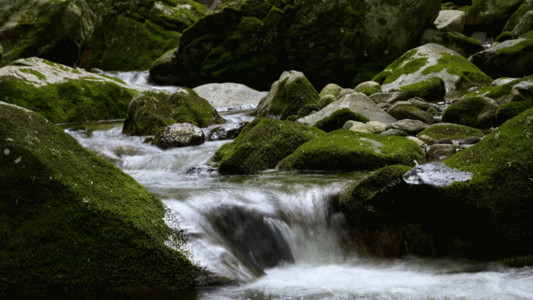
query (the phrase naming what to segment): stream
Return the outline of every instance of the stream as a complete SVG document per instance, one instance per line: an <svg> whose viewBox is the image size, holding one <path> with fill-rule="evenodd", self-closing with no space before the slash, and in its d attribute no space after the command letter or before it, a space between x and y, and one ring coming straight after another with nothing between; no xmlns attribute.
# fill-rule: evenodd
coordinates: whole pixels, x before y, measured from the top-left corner
<svg viewBox="0 0 533 300"><path fill-rule="evenodd" d="M327 173L293 173L270 170L257 175L239 176L221 176L209 164L209 159L220 146L231 141L207 141L204 145L165 150L143 143L144 138L122 135L122 122L110 122L65 129L84 146L112 162L160 198L168 209L165 220L170 227L181 230L188 243L180 247L192 261L206 270L206 275L199 279L198 299L533 299L533 267L511 269L498 264L446 259L424 259L414 257L394 260L360 258L350 247L344 228L344 216L331 210L329 203L331 197L365 176L365 172L337 174ZM253 120L252 109L234 109L226 107L217 107L222 117L229 121L227 125ZM145 72L112 73L136 88L149 88Z"/></svg>

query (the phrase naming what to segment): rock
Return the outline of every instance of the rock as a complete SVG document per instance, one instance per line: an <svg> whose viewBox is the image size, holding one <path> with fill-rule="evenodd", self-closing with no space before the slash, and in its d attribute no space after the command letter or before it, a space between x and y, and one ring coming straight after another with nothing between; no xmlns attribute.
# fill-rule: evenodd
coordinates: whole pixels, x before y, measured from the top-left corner
<svg viewBox="0 0 533 300"><path fill-rule="evenodd" d="M260 101L257 110L257 115L262 116L272 115L285 119L292 115L298 115L300 110L305 107L308 106L318 105L319 98L320 98L318 93L304 75L303 73L296 71L290 71L288 72L283 72L279 80L273 83L269 93Z"/></svg>
<svg viewBox="0 0 533 300"><path fill-rule="evenodd" d="M474 137L481 138L485 135L478 129L466 126L454 124L445 124L441 123L439 124L435 124L428 127L416 135L422 139L422 136L427 136L437 141L438 140L448 139L450 140L457 141Z"/></svg>
<svg viewBox="0 0 533 300"><path fill-rule="evenodd" d="M533 30L533 2L530 0L525 0L516 10L507 21L500 36L497 40L501 41L501 37L508 35L510 39L518 37L532 30Z"/></svg>
<svg viewBox="0 0 533 300"><path fill-rule="evenodd" d="M446 109L442 118L444 122L454 123L473 127L488 128L496 124L496 112L498 107L495 101L490 98L482 96L474 96L470 97L464 98L452 104Z"/></svg>
<svg viewBox="0 0 533 300"><path fill-rule="evenodd" d="M333 83L329 83L322 89L319 95L321 98L327 96L327 95L331 95L337 98L339 94L342 90L343 89L342 87L338 85Z"/></svg>
<svg viewBox="0 0 533 300"><path fill-rule="evenodd" d="M406 138L411 141L415 142L418 146L425 150L427 146L427 144L423 141L417 138L418 137L411 136L407 136ZM414 161L417 163L419 162Z"/></svg>
<svg viewBox="0 0 533 300"><path fill-rule="evenodd" d="M316 128L290 121L282 121L273 119L257 118L245 127L245 128L233 142L224 145L217 150L212 160L217 163L219 172L223 174L250 174L275 167L283 158L290 154L303 143L318 137L324 134L324 132Z"/></svg>
<svg viewBox="0 0 533 300"><path fill-rule="evenodd" d="M484 51L474 54L471 58L472 62L490 76L499 77L518 77L530 75L533 68L533 30L516 39L508 40L498 44Z"/></svg>
<svg viewBox="0 0 533 300"><path fill-rule="evenodd" d="M189 123L175 123L165 127L162 132L157 135L154 141L158 147L165 149L176 147L183 147L203 144L205 141L205 136L201 128L193 124Z"/></svg>
<svg viewBox="0 0 533 300"><path fill-rule="evenodd" d="M419 146L403 137L388 136L350 131L341 129L327 134L305 143L299 147L291 154L282 160L279 165L280 169L291 170L318 170L341 171L373 170L391 164L412 164L415 160L424 162L425 154Z"/></svg>
<svg viewBox="0 0 533 300"><path fill-rule="evenodd" d="M407 93L408 97L419 97L425 100L429 101L433 101L442 100L446 94L446 89L444 81L438 77L432 77L422 81L399 87L399 89Z"/></svg>
<svg viewBox="0 0 533 300"><path fill-rule="evenodd" d="M388 63L418 43L424 27L432 23L440 9L440 1L433 0L413 1L401 0L393 3L389 1L353 2L341 0L324 1L318 0L289 0L280 2L249 1L235 8L229 8L207 15L183 33L179 48L172 63L170 74L161 74L152 69L150 77L160 83L172 78L171 83L186 86L195 86L209 82L239 82L258 89L268 88L281 72L288 69L299 70L306 74L314 86L324 86L332 81L346 87L368 79Z"/></svg>
<svg viewBox="0 0 533 300"><path fill-rule="evenodd" d="M376 93L370 96L371 99L376 103L387 103L391 104L396 102L399 101L403 101L408 99L409 97L407 93L403 91L399 90L397 91L396 91Z"/></svg>
<svg viewBox="0 0 533 300"><path fill-rule="evenodd" d="M232 139L236 138L248 123L246 122L242 122L240 123L235 123L224 126L217 127L210 132L209 136L209 140L212 141L225 140Z"/></svg>
<svg viewBox="0 0 533 300"><path fill-rule="evenodd" d="M445 32L452 31L460 33L463 32L466 20L466 16L465 12L458 10L441 10L437 18L434 23L434 25L437 30Z"/></svg>
<svg viewBox="0 0 533 300"><path fill-rule="evenodd" d="M138 150L131 146L122 145L118 145L114 150L114 152L118 157L127 156L131 156L138 155Z"/></svg>
<svg viewBox="0 0 533 300"><path fill-rule="evenodd" d="M403 119L393 123L392 126L393 128L405 131L409 133L415 134L427 128L428 126L429 125L419 120Z"/></svg>
<svg viewBox="0 0 533 300"><path fill-rule="evenodd" d="M382 92L380 84L376 82L372 81L367 81L359 84L355 87L355 90L364 94L368 96L369 96L376 93Z"/></svg>
<svg viewBox="0 0 533 300"><path fill-rule="evenodd" d="M493 81L473 64L453 50L447 48L437 44L426 44L407 52L394 62L385 68L385 70L375 76L373 80L379 82L383 82L382 89L386 91L403 86L423 81L433 77L439 77L444 81L447 91L450 91L488 84Z"/></svg>
<svg viewBox="0 0 533 300"><path fill-rule="evenodd" d="M214 107L218 109L223 107L238 108L255 108L263 97L267 96L267 92L257 91L241 84L235 83L220 83L222 84L213 83L200 86L193 89L199 96L205 99Z"/></svg>
<svg viewBox="0 0 533 300"><path fill-rule="evenodd" d="M163 203L130 177L84 148L72 137L40 115L19 107L1 102L0 107L0 146L2 153L0 160L0 216L2 223L0 234L3 238L0 244L0 272L4 278L0 283L0 294L4 296L41 295L56 295L68 292L77 294L96 293L113 290L119 294L129 293L124 288L147 291L181 291L193 289L199 269L193 265L179 249L183 239L178 232L172 230L164 223L165 211Z"/></svg>
<svg viewBox="0 0 533 300"><path fill-rule="evenodd" d="M387 124L377 121L370 121L365 123L354 121L347 121L344 125L342 129L350 130L352 131L359 132L372 133L379 134L387 129Z"/></svg>
<svg viewBox="0 0 533 300"><path fill-rule="evenodd" d="M435 43L446 47L456 52L465 57L468 57L473 54L484 50L484 48L480 42L476 38L468 37L460 33L452 31L450 32L444 32L432 29L426 29L423 34L421 38L421 44Z"/></svg>
<svg viewBox="0 0 533 300"><path fill-rule="evenodd" d="M427 147L427 153L428 161L441 161L445 159L450 157L458 151L457 147L453 145L449 144L440 144L436 143Z"/></svg>
<svg viewBox="0 0 533 300"><path fill-rule="evenodd" d="M314 126L326 132L330 132L342 128L346 122L353 121L368 122L369 119L359 114L353 112L347 108L342 109L338 110L333 113L329 116L317 122Z"/></svg>
<svg viewBox="0 0 533 300"><path fill-rule="evenodd" d="M320 108L321 109L337 100L337 97L336 97L332 95L328 95L321 97L318 103L318 108Z"/></svg>
<svg viewBox="0 0 533 300"><path fill-rule="evenodd" d="M530 200L533 196L533 186L528 175L533 171L533 153L531 146L533 135L533 109L529 109L501 126L476 144L455 154L441 163L420 166L402 176L399 171L372 189L375 193L362 194L350 193L339 201L341 211L345 212L351 228L355 246L358 250L380 256L422 255L427 256L452 256L473 259L493 260L511 257L531 255L533 247L530 241L533 237L533 219ZM380 174L376 179L385 177Z"/></svg>
<svg viewBox="0 0 533 300"><path fill-rule="evenodd" d="M316 123L325 118L330 116L337 111L346 108L355 113L363 116L372 121L379 121L386 124L390 124L396 121L393 117L381 110L372 100L362 93L354 92L345 96L321 109L321 110L303 118L298 119L298 122L311 126L315 125Z"/></svg>
<svg viewBox="0 0 533 300"><path fill-rule="evenodd" d="M55 123L79 122L109 119L119 119L124 118L128 105L132 98L138 92L128 88L125 83L120 80L87 72L80 69L75 69L48 61L40 58L33 57L17 60L7 66L0 68L0 100L34 110Z"/></svg>
<svg viewBox="0 0 533 300"><path fill-rule="evenodd" d="M491 27L498 27L498 23L504 23L511 15L521 3L524 0L509 0L505 1L491 0L478 0L472 2L472 7L466 11L466 25L473 26L477 26L489 28Z"/></svg>
<svg viewBox="0 0 533 300"><path fill-rule="evenodd" d="M404 101L396 102L387 112L392 116L399 120L403 119L407 119L418 120L423 122L427 124L432 124L435 122L433 114L419 108L415 105L410 102Z"/></svg>
<svg viewBox="0 0 533 300"><path fill-rule="evenodd" d="M163 91L150 91L141 93L133 99L129 105L125 122L123 128L123 133L131 135L156 135L162 128L175 123L190 123L200 127L206 127L212 124L220 124L225 122L211 105L192 90L187 88L183 88L177 92L171 94Z"/></svg>
<svg viewBox="0 0 533 300"><path fill-rule="evenodd" d="M409 135L405 131L393 128L391 128L379 133L382 135L401 136L406 137Z"/></svg>

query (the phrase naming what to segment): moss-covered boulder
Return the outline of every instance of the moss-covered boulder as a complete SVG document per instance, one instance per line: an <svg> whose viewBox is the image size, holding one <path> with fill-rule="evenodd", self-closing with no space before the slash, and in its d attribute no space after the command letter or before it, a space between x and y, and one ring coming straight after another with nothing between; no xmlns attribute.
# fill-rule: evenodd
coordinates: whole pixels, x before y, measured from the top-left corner
<svg viewBox="0 0 533 300"><path fill-rule="evenodd" d="M87 68L94 67L110 70L148 69L153 61L168 50L178 46L181 31L193 24L208 11L204 5L192 0L168 0L162 1L150 0L118 1L104 0L100 1L78 0L71 1L39 0L21 0L0 3L0 37L4 50L3 65L21 57L38 56L67 65L80 65Z"/></svg>
<svg viewBox="0 0 533 300"><path fill-rule="evenodd" d="M0 190L0 240L0 275L0 296L58 294L64 293L121 292L148 292L156 290L188 290L193 288L198 269L177 248L183 241L179 234L170 229L164 222L165 209L161 201L155 198L129 176L82 147L77 141L62 130L36 113L2 102L0 106Z"/></svg>
<svg viewBox="0 0 533 300"><path fill-rule="evenodd" d="M206 127L212 124L220 124L226 122L223 118L219 116L217 112L207 101L196 94L192 89L187 88L183 88L172 94L161 91L150 91L139 94L134 98L129 105L123 128L123 133L131 135L154 135L167 126L176 123L190 123L200 127Z"/></svg>
<svg viewBox="0 0 533 300"><path fill-rule="evenodd" d="M259 102L257 109L257 115L262 116L275 116L284 119L292 115L299 115L300 110L310 106L317 106L320 98L318 93L308 80L303 73L296 71L289 71L287 72L283 72L278 81L273 83L269 93Z"/></svg>
<svg viewBox="0 0 533 300"><path fill-rule="evenodd" d="M302 145L291 154L281 161L279 166L281 169L342 171L373 170L391 164L414 164L414 161L423 162L425 159L425 153L417 144L403 137L391 136L386 136L368 133L357 132L341 129L310 141Z"/></svg>
<svg viewBox="0 0 533 300"><path fill-rule="evenodd" d="M387 110L387 113L399 120L403 119L407 119L418 120L423 122L427 124L431 124L435 123L434 114L430 112L419 107L411 102L405 101L400 101L392 105L391 108Z"/></svg>
<svg viewBox="0 0 533 300"><path fill-rule="evenodd" d="M319 96L322 98L326 96L332 96L336 99L340 93L343 89L342 87L338 85L333 83L329 83L320 91Z"/></svg>
<svg viewBox="0 0 533 300"><path fill-rule="evenodd" d="M465 58L454 51L438 44L427 44L411 50L410 50L388 66L374 77L374 81L382 82L382 89L385 91L407 85L423 81L433 77L441 78L444 81L447 91L463 89L474 86L482 86L493 81L477 67Z"/></svg>
<svg viewBox="0 0 533 300"><path fill-rule="evenodd" d="M438 77L432 77L425 80L410 84L402 86L399 89L407 93L408 97L419 97L425 100L430 101L442 100L446 94L446 89L444 81Z"/></svg>
<svg viewBox="0 0 533 300"><path fill-rule="evenodd" d="M212 160L217 163L219 172L223 174L249 174L268 169L273 168L284 158L290 154L302 144L318 137L324 134L324 132L314 127L309 127L302 124L290 121L282 121L273 119L257 118L245 127L244 129L234 141L228 144L223 145L215 154Z"/></svg>
<svg viewBox="0 0 533 300"><path fill-rule="evenodd" d="M499 32L509 17L511 16L524 0L508 0L504 1L498 0L473 0L470 8L466 12L466 25L485 29L494 32Z"/></svg>
<svg viewBox="0 0 533 300"><path fill-rule="evenodd" d="M416 1L347 1L341 0L323 1L319 0L257 1L246 1L238 7L227 7L203 18L184 32L169 75L151 70L152 78L159 82L167 82L188 86L195 86L208 82L238 82L260 89L268 88L283 70L291 69L303 71L314 86L321 87L331 82L347 87L366 80L408 49L417 45L423 29L435 19L440 9L440 1L432 0Z"/></svg>
<svg viewBox="0 0 533 300"><path fill-rule="evenodd" d="M472 62L487 74L494 77L519 77L531 75L533 67L533 30L532 30L516 39L508 40L498 44L484 51L477 53L472 56Z"/></svg>
<svg viewBox="0 0 533 300"><path fill-rule="evenodd" d="M358 250L374 255L387 256L400 256L408 254L431 256L455 256L473 259L485 259L490 260L531 255L533 251L533 207L531 202L533 191L529 174L533 171L533 153L531 146L533 135L533 109L529 109L513 119L509 120L478 143L453 155L442 163L422 165L401 176L391 178L382 184L378 192L374 194L358 194L347 190L347 197L343 197L341 209L346 212Z"/></svg>
<svg viewBox="0 0 533 300"><path fill-rule="evenodd" d="M18 60L7 66L0 68L0 100L27 108L39 113L54 123L78 122L111 119L121 119L125 117L128 104L137 92L130 89L120 80L87 72L83 70L68 67L42 59L33 57Z"/></svg>
<svg viewBox="0 0 533 300"><path fill-rule="evenodd" d="M457 141L472 138L480 138L484 137L483 132L478 129L462 125L452 124L444 124L435 124L429 127L418 133L417 137L427 136L437 141L440 140L453 140Z"/></svg>
<svg viewBox="0 0 533 300"><path fill-rule="evenodd" d="M465 57L469 57L471 55L480 51L484 50L481 42L474 38L466 36L458 32L453 31L449 32L445 32L437 30L431 29L426 29L423 34L421 38L421 44L436 43L455 51Z"/></svg>
<svg viewBox="0 0 533 300"><path fill-rule="evenodd" d="M454 123L473 127L484 128L488 128L496 124L496 113L498 106L496 102L491 98L480 96L476 96L472 97L467 97L451 104L444 112L442 119L445 122Z"/></svg>
<svg viewBox="0 0 533 300"><path fill-rule="evenodd" d="M369 119L361 115L354 112L347 108L342 109L338 110L333 113L329 116L317 122L314 126L326 132L330 132L339 129L343 128L343 127L347 121L369 122Z"/></svg>
<svg viewBox="0 0 533 300"><path fill-rule="evenodd" d="M355 90L364 94L368 96L369 96L376 93L382 92L382 90L380 84L376 82L372 81L366 81L359 84L355 87Z"/></svg>
<svg viewBox="0 0 533 300"><path fill-rule="evenodd" d="M298 120L298 122L311 126L315 125L319 122L326 119L340 111L344 111L349 110L356 115L360 115L372 121L379 121L389 125L397 120L385 112L374 102L367 96L361 93L356 92L352 92L329 104L320 110Z"/></svg>
<svg viewBox="0 0 533 300"><path fill-rule="evenodd" d="M512 38L516 38L532 30L533 30L533 1L529 0L523 1L523 2L507 21L500 36L505 35L509 36Z"/></svg>

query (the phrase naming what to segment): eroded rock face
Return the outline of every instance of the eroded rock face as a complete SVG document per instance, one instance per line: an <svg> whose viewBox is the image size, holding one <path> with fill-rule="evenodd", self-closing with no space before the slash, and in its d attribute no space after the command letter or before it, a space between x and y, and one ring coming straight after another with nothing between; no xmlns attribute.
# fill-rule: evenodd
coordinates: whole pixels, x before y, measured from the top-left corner
<svg viewBox="0 0 533 300"><path fill-rule="evenodd" d="M183 34L179 48L172 63L171 72L165 75L154 70L150 73L155 81L176 83L192 87L207 82L233 81L246 84L255 88L266 89L284 70L293 69L303 71L315 86L320 87L332 82L347 86L366 80L402 53L416 45L425 26L431 24L440 10L440 1L431 0L417 1L352 1L336 0L330 1L308 0L270 1L249 1L236 8L228 8L205 17Z"/></svg>

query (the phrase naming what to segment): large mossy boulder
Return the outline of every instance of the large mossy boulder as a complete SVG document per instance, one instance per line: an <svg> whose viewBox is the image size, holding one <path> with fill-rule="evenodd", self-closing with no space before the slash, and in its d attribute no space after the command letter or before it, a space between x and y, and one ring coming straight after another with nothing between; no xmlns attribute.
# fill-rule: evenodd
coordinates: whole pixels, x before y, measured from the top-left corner
<svg viewBox="0 0 533 300"><path fill-rule="evenodd" d="M348 217L357 249L369 255L388 256L401 256L411 254L429 256L454 256L474 259L493 260L533 254L533 202L533 187L530 176L533 170L533 109L529 109L496 129L475 145L461 151L441 163L433 163L419 166L403 175L399 172L381 185L378 192L369 196L361 196L349 189L341 199L339 207Z"/></svg>
<svg viewBox="0 0 533 300"><path fill-rule="evenodd" d="M377 134L357 132L341 129L327 134L302 145L291 154L281 161L280 165L280 169L343 171L373 170L388 165L395 164L414 165L415 161L422 162L425 160L425 153L417 144L403 137L378 135Z"/></svg>
<svg viewBox="0 0 533 300"><path fill-rule="evenodd" d="M0 108L0 216L2 222L0 229L0 296L62 294L60 293L145 292L160 290L188 290L193 288L198 269L179 251L180 235L168 227L164 221L165 209L162 203L129 176L82 147L76 140L61 129L34 112L1 101Z"/></svg>
<svg viewBox="0 0 533 300"><path fill-rule="evenodd" d="M262 118L258 118L246 126L236 139L232 142L224 145L216 152L212 160L217 163L219 172L223 174L251 174L264 170L274 168L284 158L290 154L302 144L318 137L325 133L317 128L306 126L302 124L290 121L283 121L272 119Z"/></svg>
<svg viewBox="0 0 533 300"><path fill-rule="evenodd" d="M444 81L447 91L459 90L466 89L473 86L481 86L491 83L492 79L485 74L477 67L465 58L454 51L438 44L426 44L405 53L399 58L388 66L374 77L374 81L382 82L382 88L384 91L424 81L433 77L441 78Z"/></svg>
<svg viewBox="0 0 533 300"><path fill-rule="evenodd" d="M166 126L176 123L190 123L200 127L206 127L212 124L220 124L226 122L207 101L199 96L191 89L187 88L183 88L173 94L162 91L150 91L139 94L130 102L123 128L123 133L131 135L154 135L159 133Z"/></svg>
<svg viewBox="0 0 533 300"><path fill-rule="evenodd" d="M442 121L474 127L483 128L487 128L496 125L496 114L498 107L497 103L491 98L479 96L472 97L466 97L452 104L446 108L442 117Z"/></svg>
<svg viewBox="0 0 533 300"><path fill-rule="evenodd" d="M472 62L487 74L494 77L519 77L531 75L533 68L533 30L532 30L516 39L511 39L495 45L488 49L477 53L472 56Z"/></svg>
<svg viewBox="0 0 533 300"><path fill-rule="evenodd" d="M430 126L417 134L418 137L426 136L436 141L441 140L449 140L456 141L474 138L480 138L484 137L483 132L478 129L467 126L460 125L456 124L445 123L433 124L435 125Z"/></svg>
<svg viewBox="0 0 533 300"><path fill-rule="evenodd" d="M529 0L525 0L511 16L507 21L500 36L507 35L516 38L524 34L533 29L533 1Z"/></svg>
<svg viewBox="0 0 533 300"><path fill-rule="evenodd" d="M117 1L105 0L97 1L81 0L67 1L45 0L19 0L0 3L0 38L5 52L1 65L22 57L38 56L67 65L80 65L87 68L94 67L110 70L148 69L154 60L170 49L175 48L179 45L180 32L194 23L207 12L207 7L193 0L171 0L159 1L151 0Z"/></svg>
<svg viewBox="0 0 533 300"><path fill-rule="evenodd" d="M499 32L510 16L511 16L524 0L473 0L471 7L468 8L466 12L466 25L477 28L483 28L495 32Z"/></svg>
<svg viewBox="0 0 533 300"><path fill-rule="evenodd" d="M171 65L171 72L165 74L152 69L151 76L156 81L190 86L194 86L209 82L238 82L260 89L267 89L283 70L291 69L303 71L315 87L324 86L332 81L345 87L366 80L404 52L417 45L423 29L435 19L440 9L440 1L431 0L417 1L343 1L297 0L281 1L270 0L266 1L245 1L240 7L228 7L203 18L182 34L179 48Z"/></svg>
<svg viewBox="0 0 533 300"><path fill-rule="evenodd" d="M125 83L117 79L87 72L83 70L68 67L42 59L33 57L18 60L7 66L0 68L0 100L27 108L39 113L54 123L80 122L110 119L121 119L125 117L128 104L137 92L127 87Z"/></svg>
<svg viewBox="0 0 533 300"><path fill-rule="evenodd" d="M290 71L286 72L283 72L279 80L273 83L269 93L259 102L257 109L257 115L264 117L267 116L273 116L285 119L292 115L299 115L299 112L306 107L316 107L320 98L319 94L304 75L303 73L296 71Z"/></svg>

